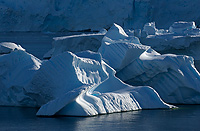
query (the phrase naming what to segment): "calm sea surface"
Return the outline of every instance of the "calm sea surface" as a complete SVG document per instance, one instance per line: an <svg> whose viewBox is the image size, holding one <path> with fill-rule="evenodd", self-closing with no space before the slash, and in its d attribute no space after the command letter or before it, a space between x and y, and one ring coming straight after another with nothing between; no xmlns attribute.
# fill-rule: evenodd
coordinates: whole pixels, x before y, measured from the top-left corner
<svg viewBox="0 0 200 131"><path fill-rule="evenodd" d="M85 131L123 131L127 130L136 131L136 130L143 131L173 131L177 130L182 131L200 131L200 105L181 105L178 109L168 110L146 110L127 112L96 116L94 117L52 117L48 118L42 117L36 117L37 109L33 108L9 107L0 107L0 131L33 131L31 130L40 131L68 131L72 130ZM52 38L58 36L69 35L69 33L61 34L28 33L0 33L0 42L10 41L22 45L22 47L26 49L26 51L32 54L41 59L46 52L51 49Z"/></svg>
<svg viewBox="0 0 200 131"><path fill-rule="evenodd" d="M41 131L68 131L72 130L83 131L123 131L128 130L137 131L135 130L144 131L170 131L168 130L175 131L177 130L182 131L200 131L200 105L194 105L186 106L179 106L179 109L167 110L146 110L127 112L110 114L91 117L55 117L51 118L41 117L36 117L37 109L33 108L9 107L0 107L0 130L3 131L9 130L18 131L16 130L23 131L28 131L32 130Z"/></svg>

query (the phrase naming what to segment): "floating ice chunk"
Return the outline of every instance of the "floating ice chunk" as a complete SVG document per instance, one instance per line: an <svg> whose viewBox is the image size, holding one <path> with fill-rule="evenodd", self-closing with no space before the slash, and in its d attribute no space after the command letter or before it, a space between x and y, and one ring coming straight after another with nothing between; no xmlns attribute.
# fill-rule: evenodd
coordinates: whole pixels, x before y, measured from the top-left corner
<svg viewBox="0 0 200 131"><path fill-rule="evenodd" d="M0 45L0 54L7 54L15 50L21 50L25 51L25 49L24 49L19 45L14 44L16 43L8 42L1 42Z"/></svg>
<svg viewBox="0 0 200 131"><path fill-rule="evenodd" d="M148 35L155 35L158 30L157 28L156 30L155 23L156 22L149 22L151 23L146 23L144 26L143 31L147 32Z"/></svg>

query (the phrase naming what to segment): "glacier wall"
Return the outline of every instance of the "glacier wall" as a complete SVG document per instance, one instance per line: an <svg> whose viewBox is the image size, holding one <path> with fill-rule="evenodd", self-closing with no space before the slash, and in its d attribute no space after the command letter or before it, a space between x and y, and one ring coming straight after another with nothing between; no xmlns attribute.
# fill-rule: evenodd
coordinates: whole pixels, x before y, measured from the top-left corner
<svg viewBox="0 0 200 131"><path fill-rule="evenodd" d="M113 22L117 22L122 24L128 16L132 9L133 1L131 0L117 0L109 1L103 0L99 1L87 0L44 0L46 1L38 0L21 0L17 1L13 0L0 0L0 20L1 26L0 31L68 31L68 30L72 31L85 30L89 29L94 30L99 30L104 27L109 27Z"/></svg>
<svg viewBox="0 0 200 131"><path fill-rule="evenodd" d="M183 20L184 21L195 21L199 26L200 22L200 17L199 13L200 9L198 6L199 0L193 0L191 3L191 0L170 0L166 1L162 0L116 0L111 1L103 0L99 1L85 0L44 0L46 1L38 0L17 0L19 1L11 0L0 0L0 25L1 23L0 32L11 31L66 31L99 30L103 28L109 28L114 22L119 24L126 28L142 28L144 24L148 22L155 21L158 28L164 28L168 27L175 21Z"/></svg>

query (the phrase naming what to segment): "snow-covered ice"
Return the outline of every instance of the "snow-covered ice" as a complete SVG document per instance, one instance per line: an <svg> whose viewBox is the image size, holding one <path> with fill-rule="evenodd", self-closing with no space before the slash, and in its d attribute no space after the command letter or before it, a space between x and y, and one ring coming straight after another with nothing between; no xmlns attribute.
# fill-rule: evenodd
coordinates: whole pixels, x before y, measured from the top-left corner
<svg viewBox="0 0 200 131"><path fill-rule="evenodd" d="M1 92L0 101L2 106L18 106L41 107L37 113L37 115L42 115L46 116L59 115L84 116L91 116L101 114L144 109L170 108L174 107L167 104L162 101L156 91L150 87L146 86L136 87L131 86L124 83L119 79L115 77L116 71L104 62L100 54L90 51L80 52L76 54L69 52L65 52L57 55L49 60L42 61L33 56L20 48L14 50L9 53L0 55L0 84ZM13 43L11 44L5 44L8 49L12 49L16 45Z"/></svg>
<svg viewBox="0 0 200 131"><path fill-rule="evenodd" d="M164 53L172 53L180 55L186 55L191 56L193 57L195 61L195 65L200 72L200 63L199 65L200 57L200 51L199 53L200 47L200 28L197 28L195 24L195 22L186 22L180 21L172 24L169 28L169 30L163 30L162 32L158 30L155 35L149 35L146 37L141 37L140 39L142 44L150 46L157 51L163 54Z"/></svg>
<svg viewBox="0 0 200 131"><path fill-rule="evenodd" d="M115 77L115 71L111 67L101 60L100 54L86 51L88 52L83 52L76 55L70 52L66 52L58 55L45 62L38 72L36 73L27 89L27 91L37 102L41 102L41 104L47 103L40 108L37 114L38 115L46 116L57 115L88 116L125 111L136 110L141 109L164 108L168 108L173 107L164 103L153 89L147 86L139 87L134 87L126 84L122 82L122 81Z"/></svg>
<svg viewBox="0 0 200 131"><path fill-rule="evenodd" d="M107 33L101 32L98 34L84 34L80 35L55 38L58 41L71 41L72 45L74 38L76 47L72 48L74 53L68 51L70 47L60 44L55 48L59 49L49 60L41 61L32 55L27 53L22 47L12 43L1 43L2 52L0 56L0 78L1 98L0 96L1 105L14 106L36 106L40 108L36 115L41 116L64 115L77 116L90 116L125 111L144 109L173 108L174 106L164 103L200 104L200 75L194 66L194 62L192 57L184 55L178 55L168 54L162 55L155 51L150 46L142 45L137 37L127 35L121 26L114 24ZM96 47L90 47L87 42L80 46L81 40L86 38L90 40L97 37L101 37L102 39L100 48ZM99 51L98 52L82 51L87 50L86 46ZM98 43L100 43L100 38L98 38ZM88 43L95 45L96 42L92 43ZM51 54L55 53L52 50ZM155 32L157 36L159 35Z"/></svg>
<svg viewBox="0 0 200 131"><path fill-rule="evenodd" d="M112 67L117 70L119 70L123 68L129 64L137 58L145 51L151 47L141 45L141 44L138 38L133 36L129 37L119 25L115 24L113 24L113 26L111 28L106 34L102 40L102 42L101 46L98 51L99 51L106 62Z"/></svg>
<svg viewBox="0 0 200 131"><path fill-rule="evenodd" d="M36 71L40 68L42 61L41 61L32 55L22 50L15 50L8 54L6 54L0 55L0 95L1 93L0 100L0 105L7 106L36 106L36 104L29 96L25 95L24 87L25 89L25 87L31 80ZM9 47L9 48L13 47L13 44Z"/></svg>

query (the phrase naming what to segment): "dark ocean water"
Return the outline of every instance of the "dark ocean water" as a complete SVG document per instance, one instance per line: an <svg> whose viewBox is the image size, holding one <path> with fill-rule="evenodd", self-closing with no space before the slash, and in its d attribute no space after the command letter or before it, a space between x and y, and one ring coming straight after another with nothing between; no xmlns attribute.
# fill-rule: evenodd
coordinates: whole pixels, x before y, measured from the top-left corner
<svg viewBox="0 0 200 131"><path fill-rule="evenodd" d="M32 130L39 131L68 131L72 130L83 131L122 131L129 130L136 131L134 130L145 131L169 131L169 130L173 131L177 130L182 131L199 131L200 127L200 105L188 105L186 106L179 106L179 109L155 110L144 110L127 112L110 114L106 115L102 115L91 117L63 117L65 116L59 117L36 117L37 109L33 108L11 107L0 107L0 130L3 131L9 130L18 131L28 131Z"/></svg>

